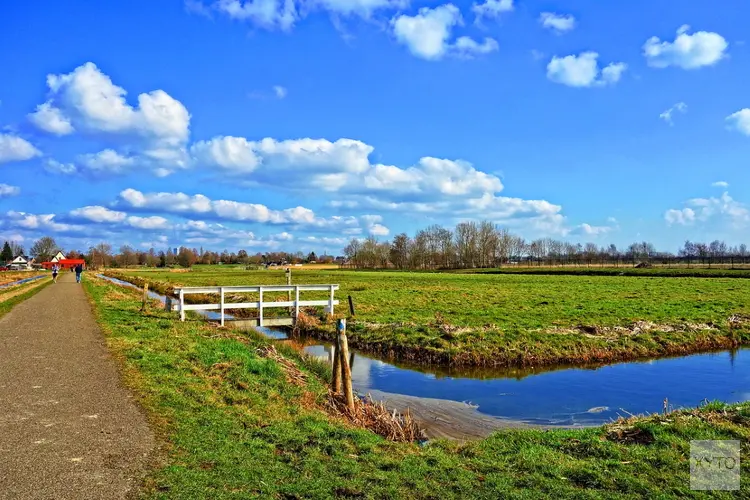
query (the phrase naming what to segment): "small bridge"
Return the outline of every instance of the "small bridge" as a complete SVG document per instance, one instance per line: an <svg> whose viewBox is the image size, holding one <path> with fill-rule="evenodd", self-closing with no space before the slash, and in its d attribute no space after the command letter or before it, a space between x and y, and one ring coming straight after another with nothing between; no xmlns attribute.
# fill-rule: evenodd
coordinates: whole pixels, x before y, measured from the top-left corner
<svg viewBox="0 0 750 500"><path fill-rule="evenodd" d="M258 309L258 317L233 321L234 324L241 324L245 326L286 326L293 325L299 315L300 307L324 306L327 313L333 314L335 306L340 302L334 298L335 291L339 289L339 284L329 284L327 285L279 285L257 286L224 286L202 287L178 287L174 289L179 298L180 320L185 321L185 311L219 311L220 325L225 326L226 311L236 309ZM264 310L273 308L293 308L293 318L264 318ZM195 303L185 303L185 295L217 295L218 303L199 304ZM251 302L225 302L226 294L244 294L257 294L259 300ZM299 295L303 292L327 292L328 299L323 300L301 300ZM286 292L288 300L272 300L264 301L264 294Z"/></svg>

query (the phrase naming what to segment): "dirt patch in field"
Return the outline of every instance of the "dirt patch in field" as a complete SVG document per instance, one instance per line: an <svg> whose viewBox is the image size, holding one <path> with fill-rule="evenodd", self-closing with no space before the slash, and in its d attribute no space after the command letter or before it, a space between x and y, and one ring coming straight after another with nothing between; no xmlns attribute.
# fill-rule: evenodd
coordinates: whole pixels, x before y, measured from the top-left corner
<svg viewBox="0 0 750 500"><path fill-rule="evenodd" d="M666 333L677 332L700 331L719 331L718 326L710 323L688 323L675 325L669 324L660 324L648 321L638 321L626 326L614 326L582 325L567 328L555 327L542 330L544 333L557 334L566 334L581 335L592 338L609 338L614 339L623 336L631 336L656 332Z"/></svg>

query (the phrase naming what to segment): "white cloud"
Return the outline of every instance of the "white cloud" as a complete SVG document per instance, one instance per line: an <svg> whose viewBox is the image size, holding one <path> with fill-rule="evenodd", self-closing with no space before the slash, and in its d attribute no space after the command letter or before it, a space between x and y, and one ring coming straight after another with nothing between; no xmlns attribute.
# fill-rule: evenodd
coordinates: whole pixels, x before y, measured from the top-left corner
<svg viewBox="0 0 750 500"><path fill-rule="evenodd" d="M286 88L282 86L277 85L273 87L273 89L275 94L278 99L282 99L285 98L288 92Z"/></svg>
<svg viewBox="0 0 750 500"><path fill-rule="evenodd" d="M135 159L130 157L126 157L111 149L107 149L97 153L81 155L79 160L85 167L94 172L101 173L112 173L117 174L122 173L135 164Z"/></svg>
<svg viewBox="0 0 750 500"><path fill-rule="evenodd" d="M54 174L71 175L77 173L78 169L74 164L70 163L65 164L50 158L45 161L44 168L49 172Z"/></svg>
<svg viewBox="0 0 750 500"><path fill-rule="evenodd" d="M74 128L68 118L64 116L61 110L55 107L50 102L46 102L38 105L35 112L28 115L30 120L39 128L59 136L67 135L74 132Z"/></svg>
<svg viewBox="0 0 750 500"><path fill-rule="evenodd" d="M600 236L610 232L614 229L609 226L593 226L587 223L583 223L575 228L572 232L578 234L586 235L591 236Z"/></svg>
<svg viewBox="0 0 750 500"><path fill-rule="evenodd" d="M123 221L127 218L127 214L123 212L114 211L102 206L88 206L76 209L69 212L72 217L98 223L118 223Z"/></svg>
<svg viewBox="0 0 750 500"><path fill-rule="evenodd" d="M726 51L728 44L724 38L717 33L701 31L689 34L690 26L684 25L678 29L676 38L673 42L661 41L658 37L654 36L648 39L643 46L643 52L649 66L657 68L665 68L671 66L679 67L683 69L695 69L716 64L727 56Z"/></svg>
<svg viewBox="0 0 750 500"><path fill-rule="evenodd" d="M369 166L368 156L373 151L372 147L359 141L348 139L340 139L334 142L323 139L303 139L279 141L269 138L258 141L250 141L241 137L224 136L214 138L208 141L199 141L191 147L191 152L199 163L216 167L231 174L246 174L254 171L262 164L266 175L278 180L285 172L302 171L309 175L332 174L342 172L364 172ZM328 178L328 182L336 184L336 178Z"/></svg>
<svg viewBox="0 0 750 500"><path fill-rule="evenodd" d="M398 42L406 46L413 55L428 60L438 60L449 54L466 57L477 54L485 54L498 49L497 43L494 39L486 38L480 43L466 36L460 37L455 43L451 43L453 27L462 25L463 21L459 9L451 4L445 4L431 9L426 7L421 8L416 15L412 16L401 14L391 20L391 27Z"/></svg>
<svg viewBox="0 0 750 500"><path fill-rule="evenodd" d="M671 126L674 124L673 120L673 116L672 116L674 112L685 113L687 112L687 105L683 102L679 102L665 111L658 116L666 122Z"/></svg>
<svg viewBox="0 0 750 500"><path fill-rule="evenodd" d="M266 29L290 30L298 20L304 17L310 12L316 10L322 10L328 12L334 16L340 15L345 16L356 15L368 20L376 11L395 9L407 6L408 0L250 0L216 0L210 5L214 10L235 20L248 22ZM203 15L207 15L211 12L204 4L190 0L191 10Z"/></svg>
<svg viewBox="0 0 750 500"><path fill-rule="evenodd" d="M136 216L129 216L127 219L127 223L131 226L135 228L147 230L154 230L158 229L160 230L167 229L170 227L168 219L158 216L142 217Z"/></svg>
<svg viewBox="0 0 750 500"><path fill-rule="evenodd" d="M20 137L13 135L4 133L0 133L0 163L19 161L24 161L41 155L42 153L26 140Z"/></svg>
<svg viewBox="0 0 750 500"><path fill-rule="evenodd" d="M711 184L713 188L714 187L727 188L729 187L729 183L725 181L718 181Z"/></svg>
<svg viewBox="0 0 750 500"><path fill-rule="evenodd" d="M7 212L4 220L0 222L3 226L8 226L13 229L46 231L58 233L76 233L85 232L85 226L62 223L58 223L55 219L55 214L32 214L24 212L12 211Z"/></svg>
<svg viewBox="0 0 750 500"><path fill-rule="evenodd" d="M570 55L563 57L553 56L547 67L547 76L551 81L573 87L582 87L603 86L617 83L621 77L622 73L627 69L627 65L623 63L611 63L600 71L598 63L599 53L589 51L577 55Z"/></svg>
<svg viewBox="0 0 750 500"><path fill-rule="evenodd" d="M669 225L675 224L686 225L692 224L695 220L696 216L695 211L690 208L685 208L680 210L676 209L672 209L668 210L665 214L665 219Z"/></svg>
<svg viewBox="0 0 750 500"><path fill-rule="evenodd" d="M750 210L743 204L735 200L726 192L719 197L701 198L690 199L685 204L689 206L681 210L675 209L671 209L666 212L665 217L666 221L671 224L677 224L688 225L697 221L705 222L717 219L726 221L738 228L743 228L750 225Z"/></svg>
<svg viewBox="0 0 750 500"><path fill-rule="evenodd" d="M726 118L726 122L727 121L730 128L736 130L745 135L750 136L750 108L745 108L736 112Z"/></svg>
<svg viewBox="0 0 750 500"><path fill-rule="evenodd" d="M120 201L124 205L144 210L183 214L201 214L228 221L253 222L263 224L283 224L318 229L335 229L357 225L357 220L353 217L335 217L325 218L317 217L313 211L302 206L280 210L272 210L265 205L227 200L212 200L202 195L195 195L191 196L184 193L145 193L132 189L126 189L120 193Z"/></svg>
<svg viewBox="0 0 750 500"><path fill-rule="evenodd" d="M0 198L16 196L20 194L20 188L16 186L8 185L9 184L0 183Z"/></svg>
<svg viewBox="0 0 750 500"><path fill-rule="evenodd" d="M487 0L482 4L473 3L472 10L477 18L477 19L486 18L498 18L504 13L510 12L514 10L513 0Z"/></svg>
<svg viewBox="0 0 750 500"><path fill-rule="evenodd" d="M575 17L571 15L563 15L547 12L540 13L539 21L545 29L549 29L559 34L565 33L574 29L576 25Z"/></svg>
<svg viewBox="0 0 750 500"><path fill-rule="evenodd" d="M48 74L49 99L30 115L33 122L42 128L59 135L80 131L117 139L130 144L132 149L143 155L143 165L161 169L161 173L188 166L185 148L189 137L190 115L184 105L162 90L156 90L137 96L138 105L133 107L126 100L127 91L117 85L92 62L88 62L65 74Z"/></svg>
<svg viewBox="0 0 750 500"><path fill-rule="evenodd" d="M374 236L386 236L390 233L389 229L381 224L374 224L368 228L369 233Z"/></svg>

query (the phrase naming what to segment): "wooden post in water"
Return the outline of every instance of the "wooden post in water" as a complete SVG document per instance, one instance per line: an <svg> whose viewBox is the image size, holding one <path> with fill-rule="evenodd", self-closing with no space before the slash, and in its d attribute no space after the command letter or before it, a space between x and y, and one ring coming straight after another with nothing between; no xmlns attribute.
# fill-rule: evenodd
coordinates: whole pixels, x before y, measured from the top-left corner
<svg viewBox="0 0 750 500"><path fill-rule="evenodd" d="M350 410L354 410L354 400L351 373L351 368L349 362L349 356L348 343L346 335L346 319L339 319L337 324L338 336L340 347L339 351L344 394L346 398L347 405Z"/></svg>
<svg viewBox="0 0 750 500"><path fill-rule="evenodd" d="M142 304L141 311L145 311L147 303L148 299L148 283L145 283L143 289L142 300Z"/></svg>
<svg viewBox="0 0 750 500"><path fill-rule="evenodd" d="M335 339L334 346L333 366L332 377L332 389L336 394L341 393L342 387L342 366L340 360L340 344L338 334Z"/></svg>
<svg viewBox="0 0 750 500"><path fill-rule="evenodd" d="M170 296L166 296L165 299L165 311L170 312L172 311L172 297Z"/></svg>

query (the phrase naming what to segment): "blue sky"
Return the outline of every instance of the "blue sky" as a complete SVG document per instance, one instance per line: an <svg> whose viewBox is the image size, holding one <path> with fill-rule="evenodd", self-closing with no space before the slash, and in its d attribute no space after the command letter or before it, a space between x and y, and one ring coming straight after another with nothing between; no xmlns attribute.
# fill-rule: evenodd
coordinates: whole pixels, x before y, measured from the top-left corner
<svg viewBox="0 0 750 500"><path fill-rule="evenodd" d="M493 0L486 2L408 2L403 0L163 1L136 0L127 2L7 2L0 11L0 239L16 239L28 246L41 235L52 235L67 248L85 249L102 240L141 247L201 246L218 249L339 251L349 238L373 235L383 239L435 223L451 226L462 220L491 220L527 238L545 237L623 246L643 238L674 252L684 239L745 242L750 221L747 162L750 145L750 94L746 91L750 61L743 20L750 14L750 3L732 0L718 7L706 1L552 2Z"/></svg>

